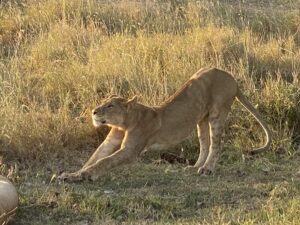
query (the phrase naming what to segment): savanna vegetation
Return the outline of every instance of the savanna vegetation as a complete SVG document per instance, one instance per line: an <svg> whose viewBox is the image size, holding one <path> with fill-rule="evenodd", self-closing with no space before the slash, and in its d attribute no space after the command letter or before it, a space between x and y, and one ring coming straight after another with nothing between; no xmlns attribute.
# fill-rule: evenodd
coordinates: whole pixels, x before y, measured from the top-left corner
<svg viewBox="0 0 300 225"><path fill-rule="evenodd" d="M12 224L300 224L300 175L296 173L300 168L300 4L300 0L220 0L216 1L202 0L111 1L91 0L2 0L0 7L0 172L9 176L15 183L20 194L20 208ZM162 153L147 153L136 164L111 171L99 181L92 183L65 184L57 182L54 176L64 170L70 171L79 168L104 138L107 130L94 130L90 120L91 109L112 93L128 97L138 95L140 102L151 105L157 105L174 92L186 80L201 67L217 67L232 73L238 81L241 88L270 125L274 140L269 152L250 159L243 155L243 150L263 144L263 132L257 123L239 104L235 104L228 120L223 139L224 150L215 174L209 177L201 177L191 171L183 171L183 167L196 158L199 147L195 135L180 145L168 150L183 160L170 163L170 157L162 157Z"/></svg>

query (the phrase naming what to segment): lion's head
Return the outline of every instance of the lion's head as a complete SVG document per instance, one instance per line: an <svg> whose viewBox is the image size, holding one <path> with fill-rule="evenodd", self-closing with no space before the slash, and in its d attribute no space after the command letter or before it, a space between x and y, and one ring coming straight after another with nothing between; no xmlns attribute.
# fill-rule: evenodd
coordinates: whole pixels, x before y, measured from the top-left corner
<svg viewBox="0 0 300 225"><path fill-rule="evenodd" d="M101 105L92 110L92 114L93 124L96 127L103 125L122 127L124 126L129 113L130 113L130 108L137 103L137 98L136 96L129 100L125 99L125 98L113 96L114 97L110 97L104 101Z"/></svg>

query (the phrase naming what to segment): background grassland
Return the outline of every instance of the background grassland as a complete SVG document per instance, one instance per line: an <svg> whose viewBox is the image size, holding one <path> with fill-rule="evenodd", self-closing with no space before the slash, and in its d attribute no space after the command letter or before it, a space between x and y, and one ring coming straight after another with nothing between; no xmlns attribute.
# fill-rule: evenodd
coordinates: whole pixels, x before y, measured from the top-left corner
<svg viewBox="0 0 300 225"><path fill-rule="evenodd" d="M0 3L0 152L3 159L0 172L5 173L9 170L20 191L22 206L16 224L41 224L50 219L49 224L74 224L76 220L88 223L140 223L217 224L299 224L299 182L292 177L299 165L300 115L300 0L282 0L216 1L160 0L154 1L38 0L5 0ZM106 96L115 93L129 98L137 93L141 102L153 105L160 103L201 67L218 67L233 74L248 97L257 107L271 127L274 138L271 152L260 159L243 162L241 150L263 144L263 133L252 117L235 103L224 134L224 152L216 177L200 179L193 173L180 172L181 165L157 165L150 161L135 165L129 172L119 171L109 175L97 184L68 185L48 184L51 175L67 167L75 170L82 162L78 156L86 159L104 137L106 131L95 131L91 125L90 110ZM192 137L183 144L183 156L194 160L198 151L197 139ZM103 195L104 190L113 190L112 194ZM230 179L237 181L236 185L230 184ZM158 159L159 155L154 154L151 158ZM181 182L190 183L190 188ZM158 174L164 174L157 180Z"/></svg>

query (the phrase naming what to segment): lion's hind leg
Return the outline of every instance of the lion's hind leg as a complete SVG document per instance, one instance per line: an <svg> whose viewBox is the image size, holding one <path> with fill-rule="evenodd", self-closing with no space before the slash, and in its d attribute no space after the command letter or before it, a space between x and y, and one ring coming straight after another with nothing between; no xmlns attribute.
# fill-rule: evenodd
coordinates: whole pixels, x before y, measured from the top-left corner
<svg viewBox="0 0 300 225"><path fill-rule="evenodd" d="M194 166L194 167L198 168L203 166L207 158L209 152L210 138L209 129L208 116L206 116L202 121L197 124L197 132L200 145L200 151L198 159Z"/></svg>
<svg viewBox="0 0 300 225"><path fill-rule="evenodd" d="M210 138L210 142L209 153L205 162L204 165L199 168L198 173L203 174L211 174L213 171L215 167L217 160L218 160L221 148L221 139L225 123L229 110L230 112L230 107L225 107L220 109L216 108L216 110L211 112L209 115Z"/></svg>

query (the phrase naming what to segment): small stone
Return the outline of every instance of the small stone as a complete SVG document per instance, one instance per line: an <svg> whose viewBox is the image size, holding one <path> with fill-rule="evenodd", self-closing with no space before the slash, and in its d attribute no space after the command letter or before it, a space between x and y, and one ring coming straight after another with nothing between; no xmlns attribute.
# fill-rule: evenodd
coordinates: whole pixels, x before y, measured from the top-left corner
<svg viewBox="0 0 300 225"><path fill-rule="evenodd" d="M104 194L110 195L115 193L114 192L113 190L112 190L104 190Z"/></svg>
<svg viewBox="0 0 300 225"><path fill-rule="evenodd" d="M199 208L204 206L204 202L198 202L197 200L197 207L199 207Z"/></svg>

